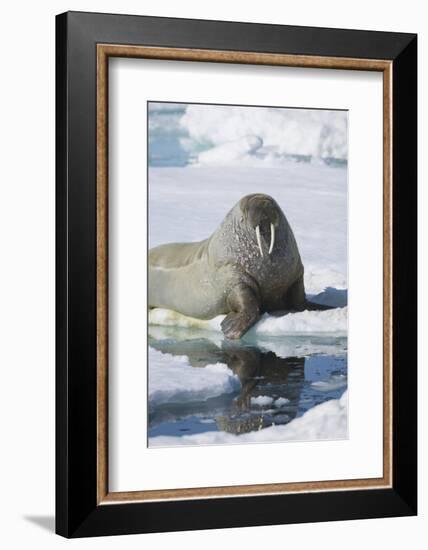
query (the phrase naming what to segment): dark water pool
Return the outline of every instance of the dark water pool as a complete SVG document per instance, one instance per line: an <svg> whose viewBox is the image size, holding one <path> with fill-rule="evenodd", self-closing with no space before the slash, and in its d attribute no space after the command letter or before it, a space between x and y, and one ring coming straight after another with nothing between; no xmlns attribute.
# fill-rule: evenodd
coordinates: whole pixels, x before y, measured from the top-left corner
<svg viewBox="0 0 428 550"><path fill-rule="evenodd" d="M313 407L330 399L339 399L347 387L347 338L343 336L329 336L315 335L274 337L262 340L231 342L223 340L214 341L193 330L182 330L158 329L155 337L149 336L149 344L152 348L167 354L187 357L189 365L196 369L204 368L209 364L224 363L239 377L240 387L235 392L197 401L179 400L162 403L149 403L148 422L148 439L159 435L178 436L217 431L239 434L262 429L272 425L287 424Z"/></svg>

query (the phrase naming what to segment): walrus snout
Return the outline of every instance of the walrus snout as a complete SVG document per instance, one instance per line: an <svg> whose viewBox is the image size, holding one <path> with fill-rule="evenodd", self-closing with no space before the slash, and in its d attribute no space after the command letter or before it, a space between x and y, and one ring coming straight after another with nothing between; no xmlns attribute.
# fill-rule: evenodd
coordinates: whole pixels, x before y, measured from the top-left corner
<svg viewBox="0 0 428 550"><path fill-rule="evenodd" d="M241 210L247 223L254 229L264 222L272 223L276 228L278 226L280 215L280 208L274 199L268 195L262 194L253 194L245 196L241 199L240 204Z"/></svg>
<svg viewBox="0 0 428 550"><path fill-rule="evenodd" d="M254 230L261 257L264 257L262 242L262 236L268 247L268 255L272 253L275 243L275 235L276 229L279 223L280 213L279 207L273 198L264 194L255 194L244 197L241 201L241 210L248 225Z"/></svg>

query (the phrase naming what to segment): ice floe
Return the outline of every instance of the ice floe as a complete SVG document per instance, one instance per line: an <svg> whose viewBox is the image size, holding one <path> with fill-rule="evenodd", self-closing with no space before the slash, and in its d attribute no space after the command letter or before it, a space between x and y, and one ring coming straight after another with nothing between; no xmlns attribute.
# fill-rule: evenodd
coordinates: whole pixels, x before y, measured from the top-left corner
<svg viewBox="0 0 428 550"><path fill-rule="evenodd" d="M224 364L219 363L200 368L195 368L189 365L187 356L175 356L157 351L149 347L149 362L150 366L148 395L150 405L168 402L185 401L202 401L226 393L232 393L240 389L239 378Z"/></svg>
<svg viewBox="0 0 428 550"><path fill-rule="evenodd" d="M265 313L258 322L248 333L249 337L252 335L266 335L273 336L289 334L294 334L315 333L319 334L323 333L346 334L347 330L347 307L323 311L304 311L295 313L291 313L281 316L273 316ZM155 308L149 311L149 323L153 325L174 326L185 328L203 329L213 331L221 331L221 323L225 315L218 316L211 320L201 320L185 316L176 312L170 310L159 308Z"/></svg>

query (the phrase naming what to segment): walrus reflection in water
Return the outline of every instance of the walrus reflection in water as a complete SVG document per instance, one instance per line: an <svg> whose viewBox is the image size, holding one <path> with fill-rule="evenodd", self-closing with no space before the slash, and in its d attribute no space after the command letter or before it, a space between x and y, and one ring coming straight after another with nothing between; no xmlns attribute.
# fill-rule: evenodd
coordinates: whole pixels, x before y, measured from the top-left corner
<svg viewBox="0 0 428 550"><path fill-rule="evenodd" d="M149 345L159 351L177 356L187 356L190 365L195 368L203 368L208 365L219 362L227 365L239 378L241 385L240 393L226 409L212 411L219 429L235 434L253 431L274 424L284 424L295 418L304 381L305 357L292 357L282 358L270 351L265 351L253 346L223 341L220 347L206 338L175 340L170 338L160 339L149 337ZM269 413L251 407L251 399L262 395L274 398L283 397L287 398L286 410L279 408ZM189 414L207 413L206 409L196 410L197 404L187 403ZM162 410L151 413L152 421L159 421L162 416ZM170 418L170 410L163 410L165 415ZM181 414L186 413L181 403ZM169 405L160 408L169 409Z"/></svg>
<svg viewBox="0 0 428 550"><path fill-rule="evenodd" d="M309 302L306 298L303 279L304 269L293 232L282 210L272 197L259 193L245 196L232 208L216 231L207 240L191 243L172 243L159 246L149 251L149 306L170 309L187 316L206 320L222 314L227 314L221 326L225 336L230 339L238 339L260 318L261 313L280 311L325 310L331 307Z"/></svg>

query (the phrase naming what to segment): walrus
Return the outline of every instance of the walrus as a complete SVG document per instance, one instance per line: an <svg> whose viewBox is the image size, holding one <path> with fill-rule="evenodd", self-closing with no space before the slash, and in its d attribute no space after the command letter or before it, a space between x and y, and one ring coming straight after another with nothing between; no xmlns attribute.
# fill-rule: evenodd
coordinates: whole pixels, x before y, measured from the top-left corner
<svg viewBox="0 0 428 550"><path fill-rule="evenodd" d="M227 339L240 339L264 312L289 312L330 309L329 306L314 304L306 299L303 276L304 269L293 232L281 208L273 198L265 194L257 193L245 196L230 210L217 230L208 238L199 242L183 243L171 243L158 246L149 251L149 289L148 296L149 308L166 308L187 316L206 320L222 314L226 315L220 326Z"/></svg>

